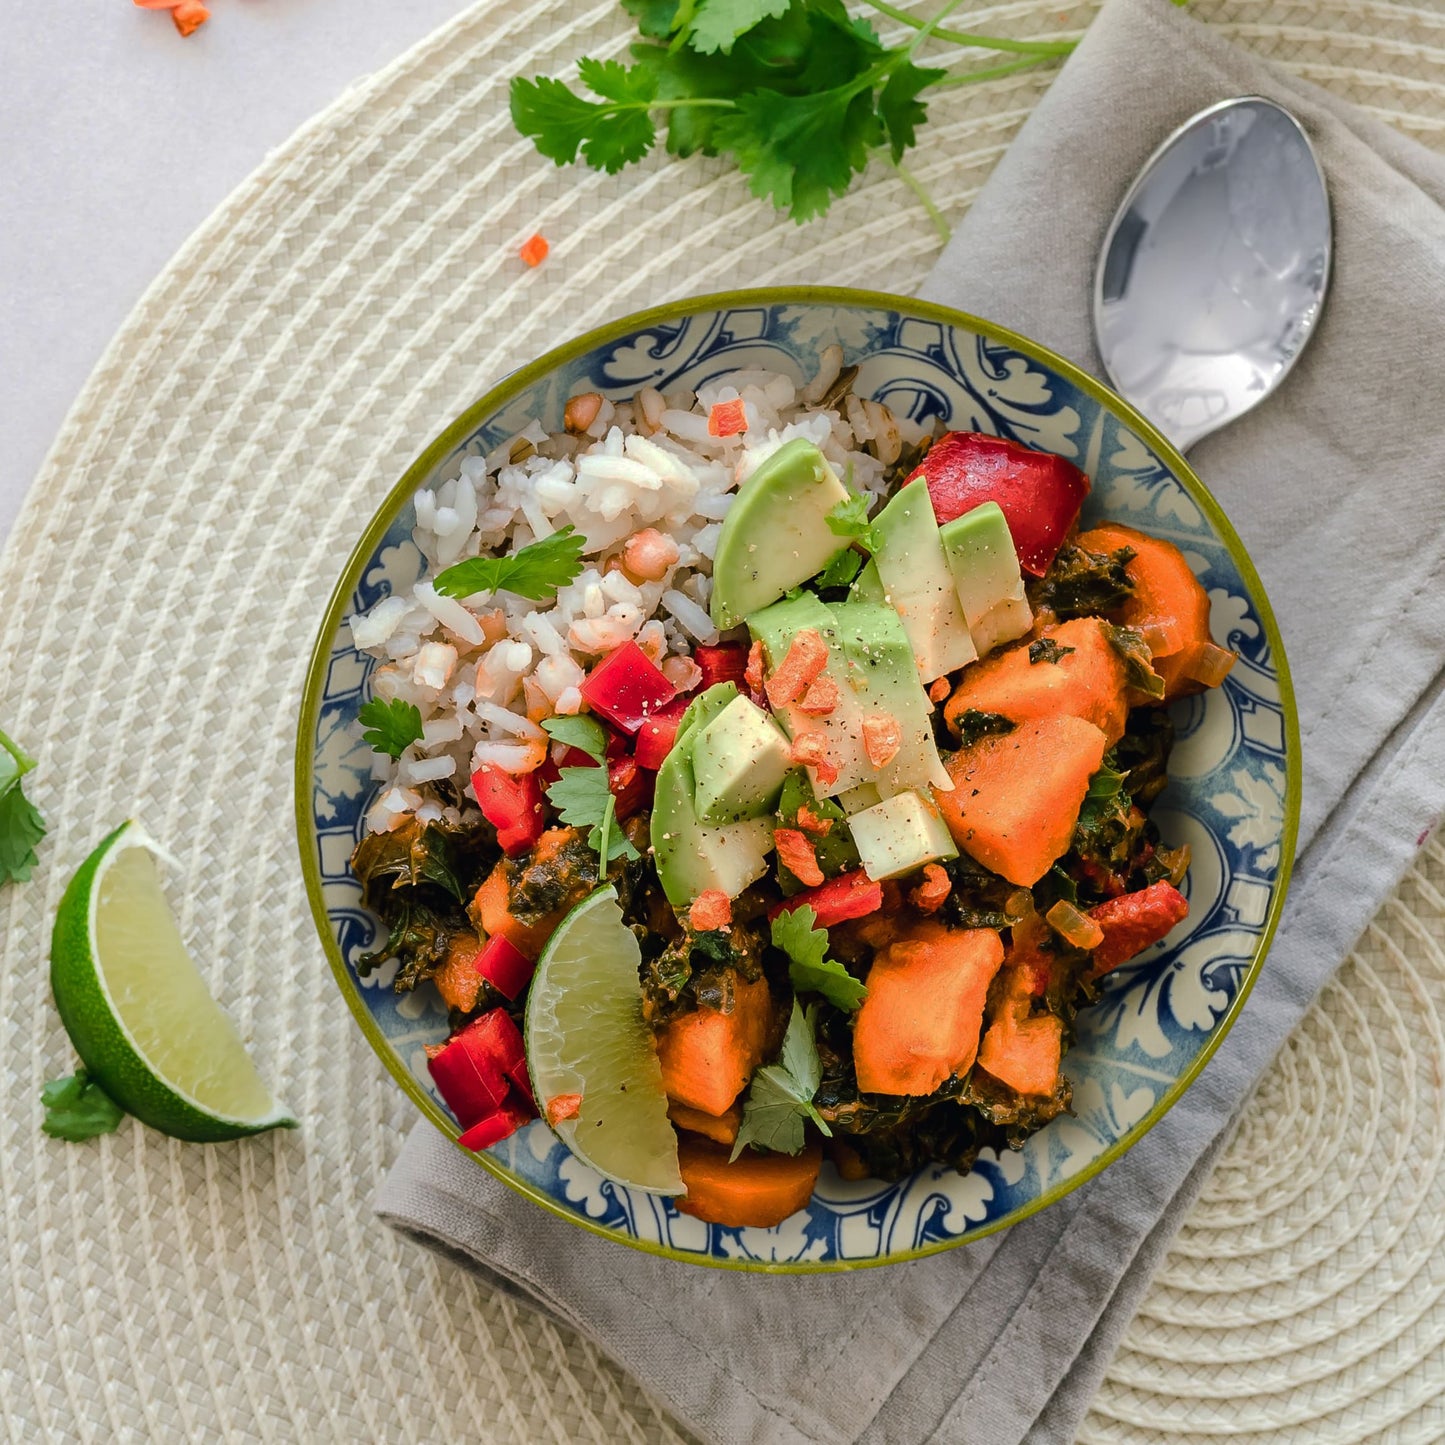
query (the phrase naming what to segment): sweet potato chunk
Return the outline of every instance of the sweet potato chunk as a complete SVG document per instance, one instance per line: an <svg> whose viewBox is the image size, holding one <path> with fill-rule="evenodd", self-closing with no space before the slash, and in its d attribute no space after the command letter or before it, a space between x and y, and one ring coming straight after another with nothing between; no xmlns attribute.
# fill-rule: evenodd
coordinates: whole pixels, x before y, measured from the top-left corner
<svg viewBox="0 0 1445 1445"><path fill-rule="evenodd" d="M729 1147L735 1142L741 1126L742 1108L736 1103L721 1115L716 1116L674 1101L669 1101L668 1115L672 1123L679 1129L699 1134Z"/></svg>
<svg viewBox="0 0 1445 1445"><path fill-rule="evenodd" d="M1062 1055L1062 1021L1051 1014L1030 1014L1031 982L1027 969L1007 966L1002 977L1003 987L997 992L997 1003L981 1043L977 1059L978 1066L1021 1095L1051 1097L1057 1088Z"/></svg>
<svg viewBox="0 0 1445 1445"><path fill-rule="evenodd" d="M960 714L969 710L1003 715L1016 723L1063 715L1080 718L1103 730L1110 748L1123 736L1127 716L1125 663L1108 640L1102 624L1096 618L1080 618L1043 629L1038 641L1054 643L1058 661L1031 661L1028 644L998 653L967 667L945 707L945 718L956 733Z"/></svg>
<svg viewBox="0 0 1445 1445"><path fill-rule="evenodd" d="M948 758L945 765L955 785L951 792L935 790L935 800L956 844L976 861L1015 884L1031 887L1068 848L1091 777L1099 768L1108 745L1105 734L1090 722L1067 716L1040 719L1019 725L1011 734L987 737Z"/></svg>
<svg viewBox="0 0 1445 1445"><path fill-rule="evenodd" d="M733 1010L727 1014L707 1007L673 1018L657 1037L665 1090L671 1100L718 1117L727 1112L764 1057L773 1023L772 999L765 978L750 982L736 981Z"/></svg>
<svg viewBox="0 0 1445 1445"><path fill-rule="evenodd" d="M674 1201L679 1211L710 1222L728 1226L772 1227L807 1205L816 1183L822 1159L821 1145L813 1141L796 1156L745 1150L736 1161L729 1162L729 1147L705 1139L684 1137L679 1143L679 1167L687 1193Z"/></svg>
<svg viewBox="0 0 1445 1445"><path fill-rule="evenodd" d="M934 1092L949 1076L965 1072L974 1063L989 986L1003 959L1003 947L998 933L992 930L951 930L932 920L922 922L877 952L867 978L868 994L857 1014L854 1036L854 1057L859 1088L865 1092L899 1095L925 1095Z"/></svg>

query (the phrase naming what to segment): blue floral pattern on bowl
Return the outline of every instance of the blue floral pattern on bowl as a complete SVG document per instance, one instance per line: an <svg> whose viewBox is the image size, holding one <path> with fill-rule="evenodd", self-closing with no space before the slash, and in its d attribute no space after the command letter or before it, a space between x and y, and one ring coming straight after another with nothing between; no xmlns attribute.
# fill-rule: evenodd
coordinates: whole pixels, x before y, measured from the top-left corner
<svg viewBox="0 0 1445 1445"><path fill-rule="evenodd" d="M977 320L899 298L822 289L705 298L610 326L511 377L433 445L391 496L349 567L317 645L298 747L298 820L309 889L341 987L383 1059L427 1114L455 1138L457 1128L432 1088L423 1050L447 1036L446 1011L430 985L407 996L393 993L394 964L362 978L355 961L377 943L378 921L364 909L348 861L376 788L356 712L367 691L371 660L353 650L343 619L418 579L423 560L410 539L412 493L453 476L462 455L485 453L535 417L558 429L565 399L583 389L628 398L640 388L689 389L738 368L772 369L806 380L822 347L836 341L859 370L855 389L917 419L940 415L951 427L991 432L1066 456L1094 478L1084 522L1107 517L1167 538L1181 547L1211 596L1214 639L1241 654L1224 687L1175 706L1178 735L1169 785L1153 812L1167 842L1191 845L1190 916L1168 939L1108 977L1101 1002L1083 1012L1065 1067L1074 1084L1073 1115L1057 1118L1017 1152L984 1152L971 1174L930 1168L898 1183L842 1181L827 1164L810 1207L774 1229L720 1227L680 1214L669 1201L613 1185L582 1164L538 1121L490 1151L485 1162L498 1174L547 1206L627 1243L698 1262L766 1269L842 1268L905 1259L988 1233L1068 1191L1137 1139L1187 1085L1230 1024L1262 962L1287 882L1298 808L1297 748L1287 673L1268 604L1242 546L1200 484L1157 434L1100 385L1030 343Z"/></svg>

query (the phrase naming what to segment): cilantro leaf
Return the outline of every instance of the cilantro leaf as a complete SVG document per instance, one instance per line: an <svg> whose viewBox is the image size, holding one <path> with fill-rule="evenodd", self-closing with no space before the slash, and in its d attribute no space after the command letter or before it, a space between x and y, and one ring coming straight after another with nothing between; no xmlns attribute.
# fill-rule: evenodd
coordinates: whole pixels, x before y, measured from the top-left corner
<svg viewBox="0 0 1445 1445"><path fill-rule="evenodd" d="M821 589L845 586L851 583L863 565L863 554L850 547L838 553L816 578L816 586Z"/></svg>
<svg viewBox="0 0 1445 1445"><path fill-rule="evenodd" d="M35 767L35 762L4 733L0 731L0 883L26 881L39 860L35 848L47 833L43 817L24 795L20 779Z"/></svg>
<svg viewBox="0 0 1445 1445"><path fill-rule="evenodd" d="M865 494L851 492L845 500L834 505L825 518L828 528L836 535L846 537L860 537L869 530L868 510L872 499Z"/></svg>
<svg viewBox="0 0 1445 1445"><path fill-rule="evenodd" d="M816 991L838 1008L850 1011L856 1010L867 995L867 987L851 976L840 962L826 957L829 939L825 929L815 928L817 914L808 904L779 914L771 923L771 942L789 955L789 978L797 992Z"/></svg>
<svg viewBox="0 0 1445 1445"><path fill-rule="evenodd" d="M604 759L608 742L608 731L592 717L580 715L559 715L543 719L541 725L553 739L587 754L601 763Z"/></svg>
<svg viewBox="0 0 1445 1445"><path fill-rule="evenodd" d="M586 540L569 524L547 538L532 543L505 557L479 557L466 560L446 569L434 579L437 592L456 598L466 598L478 593L505 590L533 601L550 599L559 588L572 582L583 570L582 553Z"/></svg>
<svg viewBox="0 0 1445 1445"><path fill-rule="evenodd" d="M891 73L878 98L878 111L889 139L891 157L895 164L901 160L906 150L916 144L916 128L927 121L927 107L917 98L921 92L946 77L947 72L940 69L919 67L907 62Z"/></svg>
<svg viewBox="0 0 1445 1445"><path fill-rule="evenodd" d="M730 53L737 39L766 19L782 17L790 8L793 0L697 0L693 15L684 32L688 43L694 50L706 55L718 52Z"/></svg>
<svg viewBox="0 0 1445 1445"><path fill-rule="evenodd" d="M388 701L374 698L359 707L358 718L364 727L363 738L376 751L397 760L410 745L424 736L420 710L414 705L396 697Z"/></svg>
<svg viewBox="0 0 1445 1445"><path fill-rule="evenodd" d="M615 814L615 799L610 789L606 766L562 768L557 782L547 789L547 797L558 808L563 824L589 829L588 843L600 856L604 844L608 849L607 864L621 856L633 861L641 855L621 830L612 831Z"/></svg>
<svg viewBox="0 0 1445 1445"><path fill-rule="evenodd" d="M640 34L655 39L668 39L676 26L679 7L678 0L621 0L624 9L636 18Z"/></svg>
<svg viewBox="0 0 1445 1445"><path fill-rule="evenodd" d="M811 1102L821 1080L821 1067L814 1036L815 1007L805 1014L795 998L778 1063L757 1069L744 1105L743 1121L730 1158L735 1160L746 1145L795 1155L804 1147L806 1122L811 1119L826 1136L833 1133Z"/></svg>
<svg viewBox="0 0 1445 1445"><path fill-rule="evenodd" d="M51 1137L77 1142L115 1131L125 1114L82 1068L72 1076L48 1082L41 1091L41 1099L46 1111L41 1127Z"/></svg>
<svg viewBox="0 0 1445 1445"><path fill-rule="evenodd" d="M540 152L560 165L576 160L579 149L589 166L613 174L646 155L656 141L656 130L648 112L651 98L594 102L576 94L563 82L546 76L529 81L518 76L511 82L510 99L511 116L519 132L533 140ZM616 62L592 62L598 65L621 66Z"/></svg>

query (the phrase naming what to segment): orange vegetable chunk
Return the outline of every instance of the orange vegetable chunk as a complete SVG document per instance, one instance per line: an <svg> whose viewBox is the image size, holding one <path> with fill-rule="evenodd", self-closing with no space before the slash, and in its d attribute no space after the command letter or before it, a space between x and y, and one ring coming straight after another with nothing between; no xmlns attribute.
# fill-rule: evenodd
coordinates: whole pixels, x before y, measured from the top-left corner
<svg viewBox="0 0 1445 1445"><path fill-rule="evenodd" d="M1050 1014L1030 1015L1031 978L1027 969L1010 965L1004 969L1001 997L982 1040L977 1059L978 1066L1021 1095L1050 1097L1057 1087L1062 1057L1062 1020Z"/></svg>
<svg viewBox="0 0 1445 1445"><path fill-rule="evenodd" d="M815 1141L795 1156L745 1150L736 1161L729 1162L729 1148L711 1140L683 1137L679 1142L679 1168L687 1193L673 1202L680 1211L712 1223L735 1227L773 1227L807 1205L816 1183L822 1159L821 1146Z"/></svg>
<svg viewBox="0 0 1445 1445"><path fill-rule="evenodd" d="M854 1032L854 1057L859 1088L865 1092L898 1095L926 1095L935 1091L948 1077L965 1073L975 1060L989 986L1003 959L1003 945L995 930L951 930L932 920L922 922L877 952L867 978L868 993L858 1012Z"/></svg>
<svg viewBox="0 0 1445 1445"><path fill-rule="evenodd" d="M539 267L549 254L550 246L546 239L538 233L531 236L520 248L519 255L522 260L529 268Z"/></svg>
<svg viewBox="0 0 1445 1445"><path fill-rule="evenodd" d="M1125 570L1135 585L1134 594L1116 615L1118 621L1143 633L1154 656L1154 670L1165 680L1165 701L1205 690L1190 674L1211 645L1209 597L1181 552L1174 544L1117 523L1106 523L1077 536L1078 545L1094 553L1109 553L1127 545L1137 553Z"/></svg>
<svg viewBox="0 0 1445 1445"><path fill-rule="evenodd" d="M672 1019L657 1037L665 1091L672 1100L715 1116L726 1114L764 1057L773 1019L773 1006L767 982L762 978L751 982L736 980L733 1009L728 1013L705 1007Z"/></svg>
<svg viewBox="0 0 1445 1445"><path fill-rule="evenodd" d="M1061 716L1025 722L1006 735L987 737L946 759L945 766L955 786L950 793L935 789L934 798L956 844L978 862L1016 885L1032 886L1068 848L1091 777L1099 768L1108 745L1105 734L1093 724L1075 717Z"/></svg>
<svg viewBox="0 0 1445 1445"><path fill-rule="evenodd" d="M1102 624L1096 618L1080 618L1042 629L1041 638L1054 641L1060 649L1071 649L1056 662L1030 662L1028 645L1011 648L968 666L944 709L947 722L957 733L959 715L968 710L1000 714L1017 723L1061 715L1080 718L1103 730L1110 748L1123 736L1127 715L1127 679L1123 660L1109 642Z"/></svg>
<svg viewBox="0 0 1445 1445"><path fill-rule="evenodd" d="M699 1134L729 1147L735 1142L741 1126L743 1108L736 1103L721 1115L716 1116L674 1101L669 1101L668 1115L671 1121L677 1128Z"/></svg>
<svg viewBox="0 0 1445 1445"><path fill-rule="evenodd" d="M447 1008L466 1013L475 1008L482 981L477 965L483 942L474 934L457 935L450 945L443 965L433 976L433 981Z"/></svg>

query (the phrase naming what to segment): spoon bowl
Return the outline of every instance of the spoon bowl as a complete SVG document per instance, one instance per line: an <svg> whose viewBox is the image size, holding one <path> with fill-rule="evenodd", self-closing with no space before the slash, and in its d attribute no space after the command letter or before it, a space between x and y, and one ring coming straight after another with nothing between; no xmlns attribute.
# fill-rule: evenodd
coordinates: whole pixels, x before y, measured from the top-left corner
<svg viewBox="0 0 1445 1445"><path fill-rule="evenodd" d="M1160 428L1181 451L1253 408L1282 382L1317 326L1329 280L1333 234L1324 175L1303 127L1286 109L1261 97L1241 97L1212 106L1189 119L1157 148L1122 201L1105 239L1095 278L1094 327L1106 372L1116 389Z"/></svg>

